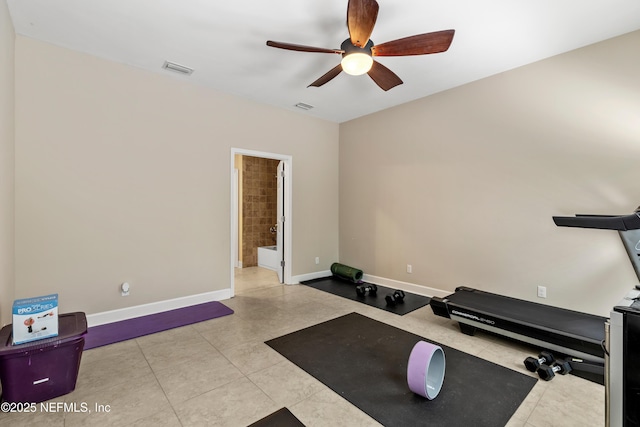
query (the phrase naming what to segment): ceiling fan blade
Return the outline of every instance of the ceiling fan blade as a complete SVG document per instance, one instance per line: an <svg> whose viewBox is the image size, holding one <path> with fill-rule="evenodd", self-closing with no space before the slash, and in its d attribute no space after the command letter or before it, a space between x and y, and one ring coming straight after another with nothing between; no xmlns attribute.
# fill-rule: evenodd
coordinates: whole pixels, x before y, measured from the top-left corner
<svg viewBox="0 0 640 427"><path fill-rule="evenodd" d="M339 64L338 65L322 76L308 86L309 87L313 86L314 87L319 87L325 84L334 78L342 72L342 66L343 65Z"/></svg>
<svg viewBox="0 0 640 427"><path fill-rule="evenodd" d="M368 74L379 87L385 91L387 91L392 88L403 83L403 82L396 74L386 67L378 62L374 60L372 67L369 71Z"/></svg>
<svg viewBox="0 0 640 427"><path fill-rule="evenodd" d="M297 51L305 52L326 53L332 53L341 54L345 51L338 49L330 49L307 46L295 44L272 41L266 41L267 46L283 49Z"/></svg>
<svg viewBox="0 0 640 427"><path fill-rule="evenodd" d="M419 55L437 53L443 52L447 50L452 42L455 30L446 30L442 31L434 32L412 36L392 41L377 45L372 48L372 56L396 56Z"/></svg>
<svg viewBox="0 0 640 427"><path fill-rule="evenodd" d="M368 42L376 21L379 8L378 3L374 0L349 0L347 14L347 24L352 44L358 47L363 48Z"/></svg>

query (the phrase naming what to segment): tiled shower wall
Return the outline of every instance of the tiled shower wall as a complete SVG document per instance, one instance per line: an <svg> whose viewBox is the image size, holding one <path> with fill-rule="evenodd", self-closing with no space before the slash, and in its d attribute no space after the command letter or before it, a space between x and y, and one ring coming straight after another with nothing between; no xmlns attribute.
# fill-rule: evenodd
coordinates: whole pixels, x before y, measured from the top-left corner
<svg viewBox="0 0 640 427"><path fill-rule="evenodd" d="M242 217L243 227L242 250L242 267L257 266L257 247L262 246L276 245L276 235L270 232L270 228L276 224L277 213L276 209L277 195L277 172L278 160L260 158L245 156L243 160L243 213Z"/></svg>

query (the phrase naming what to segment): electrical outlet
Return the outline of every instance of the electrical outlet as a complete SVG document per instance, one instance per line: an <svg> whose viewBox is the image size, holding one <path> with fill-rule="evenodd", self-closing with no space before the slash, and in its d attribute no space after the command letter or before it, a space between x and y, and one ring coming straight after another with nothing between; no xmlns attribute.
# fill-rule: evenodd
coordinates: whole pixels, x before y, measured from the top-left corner
<svg viewBox="0 0 640 427"><path fill-rule="evenodd" d="M537 289L537 296L540 298L546 298L547 296L547 288L544 286L538 286Z"/></svg>
<svg viewBox="0 0 640 427"><path fill-rule="evenodd" d="M413 265L407 264L407 270L406 268L407 273L412 273L412 266Z"/></svg>
<svg viewBox="0 0 640 427"><path fill-rule="evenodd" d="M121 284L121 295L124 296L129 296L130 291L130 287L129 283L125 282Z"/></svg>
<svg viewBox="0 0 640 427"><path fill-rule="evenodd" d="M317 266L320 262L320 261L319 257L316 257L315 259L315 263Z"/></svg>

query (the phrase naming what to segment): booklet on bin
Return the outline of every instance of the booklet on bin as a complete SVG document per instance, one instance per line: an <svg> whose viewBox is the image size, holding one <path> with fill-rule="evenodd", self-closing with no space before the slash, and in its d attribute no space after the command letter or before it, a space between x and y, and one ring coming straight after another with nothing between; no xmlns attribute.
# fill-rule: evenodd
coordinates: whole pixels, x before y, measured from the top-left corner
<svg viewBox="0 0 640 427"><path fill-rule="evenodd" d="M58 294L51 294L51 295L15 300L13 304L13 324L12 328L13 344L20 344L41 339L53 337L58 335Z"/></svg>

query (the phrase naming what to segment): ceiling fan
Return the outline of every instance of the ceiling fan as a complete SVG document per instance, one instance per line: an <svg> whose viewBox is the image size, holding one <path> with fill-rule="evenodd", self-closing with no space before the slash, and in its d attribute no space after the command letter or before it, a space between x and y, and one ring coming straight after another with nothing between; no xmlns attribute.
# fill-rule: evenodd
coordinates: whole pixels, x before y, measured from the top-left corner
<svg viewBox="0 0 640 427"><path fill-rule="evenodd" d="M452 42L455 30L447 30L416 35L376 45L370 39L377 17L379 6L375 0L349 0L347 11L347 25L350 37L343 42L340 49L329 49L272 41L266 41L268 46L295 51L308 52L341 54L343 58L338 65L308 86L320 87L333 79L343 71L352 75L360 75L367 73L380 88L386 91L404 82L399 77L389 69L372 58L376 56L405 56L438 53L446 51Z"/></svg>

